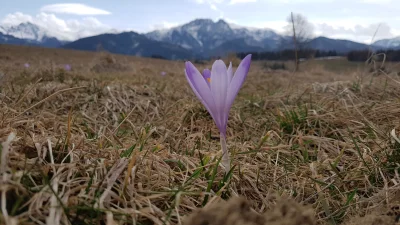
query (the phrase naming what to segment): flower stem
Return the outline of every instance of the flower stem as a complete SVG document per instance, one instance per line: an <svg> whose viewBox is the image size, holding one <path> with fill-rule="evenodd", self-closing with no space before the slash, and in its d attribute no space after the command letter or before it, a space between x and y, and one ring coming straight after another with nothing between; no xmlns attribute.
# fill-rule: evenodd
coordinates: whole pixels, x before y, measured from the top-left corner
<svg viewBox="0 0 400 225"><path fill-rule="evenodd" d="M230 170L230 159L229 154L227 148L226 142L226 138L224 134L220 133L220 141L223 155L222 158L221 162L223 167L224 167L225 171L225 173L228 173Z"/></svg>

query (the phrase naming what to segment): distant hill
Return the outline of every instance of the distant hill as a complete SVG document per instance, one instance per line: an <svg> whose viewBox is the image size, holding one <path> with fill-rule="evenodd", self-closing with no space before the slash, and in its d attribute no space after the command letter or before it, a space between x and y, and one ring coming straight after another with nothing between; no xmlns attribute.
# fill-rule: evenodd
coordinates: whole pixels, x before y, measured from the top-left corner
<svg viewBox="0 0 400 225"><path fill-rule="evenodd" d="M379 40L374 42L373 45L383 49L400 49L400 37L394 37L396 38L389 39L385 39Z"/></svg>
<svg viewBox="0 0 400 225"><path fill-rule="evenodd" d="M126 32L118 34L103 34L91 37L83 38L65 45L61 48L80 50L92 51L96 51L100 48L109 52L114 53L147 57L157 56L158 57L160 56L167 59L190 59L195 57L192 51L190 51L180 46L148 39L146 36L139 34L135 32Z"/></svg>
<svg viewBox="0 0 400 225"><path fill-rule="evenodd" d="M334 50L339 53L346 53L350 51L357 50L364 50L369 48L369 46L368 45L352 41L346 40L336 39L332 39L324 37L319 37L312 39L308 45L310 48L323 51L327 51Z"/></svg>

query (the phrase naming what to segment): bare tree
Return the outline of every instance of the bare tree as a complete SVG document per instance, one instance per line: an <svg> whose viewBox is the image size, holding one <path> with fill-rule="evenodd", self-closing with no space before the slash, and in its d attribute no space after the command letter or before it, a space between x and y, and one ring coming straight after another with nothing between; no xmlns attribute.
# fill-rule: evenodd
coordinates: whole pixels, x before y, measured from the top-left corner
<svg viewBox="0 0 400 225"><path fill-rule="evenodd" d="M301 50L306 48L309 42L313 36L313 28L312 24L308 22L307 18L300 14L294 14L293 11L287 19L288 25L285 26L286 33L292 40L295 54L295 58L296 72L299 68L299 59L298 52ZM287 40L283 44L288 45ZM282 46L286 48L288 46Z"/></svg>

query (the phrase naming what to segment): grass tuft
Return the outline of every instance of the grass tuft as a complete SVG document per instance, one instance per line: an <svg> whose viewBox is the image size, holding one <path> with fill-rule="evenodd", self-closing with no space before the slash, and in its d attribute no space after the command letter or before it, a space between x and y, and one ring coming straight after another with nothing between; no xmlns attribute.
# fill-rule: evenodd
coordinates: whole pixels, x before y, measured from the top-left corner
<svg viewBox="0 0 400 225"><path fill-rule="evenodd" d="M206 209L219 202L241 196L249 202L243 205L252 208L251 215L269 212L269 221L291 215L303 218L298 205L288 204L270 196L275 195L310 207L313 211L307 211L307 221L312 216L318 224L345 224L355 218L373 213L377 218L390 217L395 221L394 209L399 195L400 142L397 137L400 124L400 84L388 81L388 77L396 79L398 68L394 65L385 65L387 75L361 80L359 65L342 61L306 61L299 72L293 75L289 70L265 70L265 62L253 62L248 77L231 110L228 123L227 141L233 164L231 171L226 175L219 165L221 155L218 130L207 112L194 96L182 72L183 62L64 50L42 49L39 58L37 48L0 45L0 71L2 82L0 86L0 161L0 224L9 224L84 224L183 224L184 219L200 208ZM58 70L56 65L73 65L73 71ZM212 62L203 61L199 69L210 68ZM21 66L27 60L32 66L27 69ZM231 210L244 208L225 205ZM168 75L160 76L160 71L165 71ZM234 212L226 215L233 219ZM292 85L288 88L289 79Z"/></svg>

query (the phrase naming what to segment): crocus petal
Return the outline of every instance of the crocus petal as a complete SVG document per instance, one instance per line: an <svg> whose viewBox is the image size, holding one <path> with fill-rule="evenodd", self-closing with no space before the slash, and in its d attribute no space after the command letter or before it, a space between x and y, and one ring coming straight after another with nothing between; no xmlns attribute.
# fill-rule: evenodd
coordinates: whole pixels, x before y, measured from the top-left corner
<svg viewBox="0 0 400 225"><path fill-rule="evenodd" d="M249 70L251 62L251 54L249 54L242 60L235 73L230 83L228 88L226 100L225 111L229 112L235 98L244 82ZM227 123L227 117L225 122L223 123Z"/></svg>
<svg viewBox="0 0 400 225"><path fill-rule="evenodd" d="M225 135L226 131L226 125L225 121L227 116L227 112L225 110L225 104L228 87L228 77L227 70L226 66L222 60L216 60L212 66L211 75L211 91L214 98L216 108L216 112L218 120L217 124L219 124L218 128L219 128L220 132Z"/></svg>
<svg viewBox="0 0 400 225"><path fill-rule="evenodd" d="M211 76L211 71L208 69L204 69L203 72L203 76L207 83L210 88Z"/></svg>
<svg viewBox="0 0 400 225"><path fill-rule="evenodd" d="M231 81L233 76L232 65L231 61L230 63L227 71L228 75L228 83L229 85Z"/></svg>
<svg viewBox="0 0 400 225"><path fill-rule="evenodd" d="M190 86L195 94L210 114L216 123L217 127L220 124L217 124L217 115L214 101L210 88L203 77L200 73L191 62L186 62L185 65L186 69L185 70L186 77Z"/></svg>

